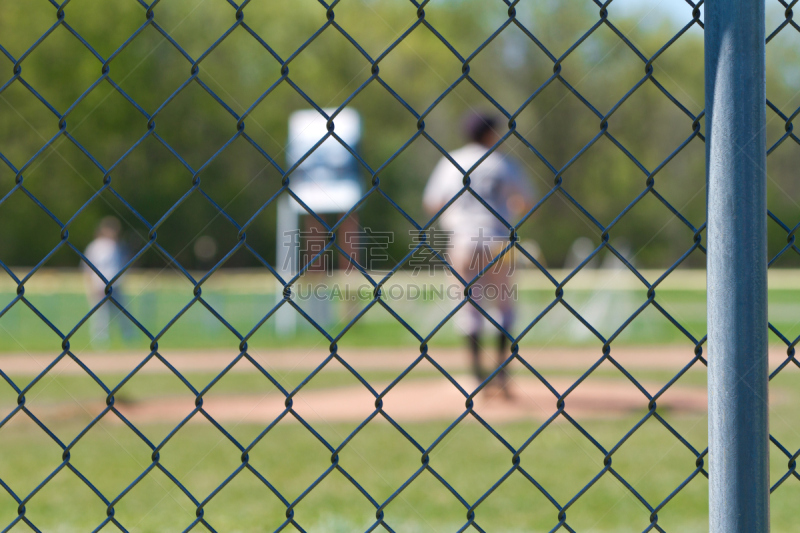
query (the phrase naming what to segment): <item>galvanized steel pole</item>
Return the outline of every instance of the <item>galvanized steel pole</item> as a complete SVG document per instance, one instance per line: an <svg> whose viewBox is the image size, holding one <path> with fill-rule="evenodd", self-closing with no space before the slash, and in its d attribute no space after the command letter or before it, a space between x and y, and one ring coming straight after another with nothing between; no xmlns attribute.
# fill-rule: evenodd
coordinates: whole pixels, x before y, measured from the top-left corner
<svg viewBox="0 0 800 533"><path fill-rule="evenodd" d="M765 0L705 0L706 147L707 151L708 253L709 447L710 533L760 533L769 531L768 398L767 322L766 171Z"/></svg>

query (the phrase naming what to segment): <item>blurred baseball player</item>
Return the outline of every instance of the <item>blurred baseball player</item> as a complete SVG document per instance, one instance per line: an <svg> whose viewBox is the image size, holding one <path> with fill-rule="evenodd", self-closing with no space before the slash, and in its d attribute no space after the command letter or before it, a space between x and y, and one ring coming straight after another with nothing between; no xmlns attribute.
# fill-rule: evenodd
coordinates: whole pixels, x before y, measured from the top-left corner
<svg viewBox="0 0 800 533"><path fill-rule="evenodd" d="M120 229L120 223L117 218L109 216L102 219L99 224L95 233L95 238L87 247L84 254L90 263L108 280L116 276L125 264L125 253L119 239ZM109 339L109 329L113 303L105 302L93 315L90 320L90 330L93 342L107 343ZM92 308L104 298L106 283L87 265L83 262L82 267L85 274L87 297ZM118 302L123 303L123 298L118 281L114 286L113 296ZM122 324L123 335L127 333L126 324Z"/></svg>
<svg viewBox="0 0 800 533"><path fill-rule="evenodd" d="M490 263L510 242L510 231L497 217L467 191L446 209L440 218L442 229L450 234L449 264L468 282ZM532 207L535 196L535 190L519 162L508 155L494 151L470 174L472 190L509 223ZM500 313L500 323L508 332L513 324L514 312L511 294L513 268L513 258L510 251L498 263L490 267L472 288L472 299L488 312L487 307L495 304ZM499 139L496 118L486 115L471 115L464 123L464 132L469 141L467 145L450 153L451 157L466 171L482 158ZM423 205L430 214L436 213L462 189L464 176L450 161L443 157L434 169L424 190ZM475 377L482 382L487 376L481 365L481 333L486 320L474 306L468 303L458 317L460 327L467 336L472 368ZM507 337L499 332L497 342L498 366L508 357ZM504 368L497 374L497 384L508 398L507 373Z"/></svg>

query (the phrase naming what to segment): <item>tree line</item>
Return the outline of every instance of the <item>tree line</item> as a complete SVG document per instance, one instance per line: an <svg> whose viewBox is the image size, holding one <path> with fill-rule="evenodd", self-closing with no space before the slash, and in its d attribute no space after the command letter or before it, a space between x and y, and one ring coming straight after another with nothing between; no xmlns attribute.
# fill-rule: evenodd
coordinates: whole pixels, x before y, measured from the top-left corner
<svg viewBox="0 0 800 533"><path fill-rule="evenodd" d="M24 190L16 190L0 206L0 260L9 265L36 265L63 238L55 218L68 225L70 243L83 250L103 216L114 215L123 220L124 238L130 250L139 250L149 239L147 225L159 221L198 179L200 186L157 229L157 243L186 268L209 268L237 243L239 226L255 216L247 230L247 243L267 261L275 262L275 206L262 207L281 186L283 176L265 155L285 170L288 116L297 109L338 107L360 89L347 105L362 115L364 134L357 153L379 177L381 190L417 222L424 223L421 191L441 153L423 137L405 146L421 127L411 110L422 115L465 71L468 57L468 75L424 117L424 131L447 151L464 144L459 125L466 112L502 113L497 106L516 116L514 126L525 142L513 136L499 149L521 160L542 196L559 180L566 194L553 194L520 230L523 242L536 241L548 266L563 266L576 239L584 236L597 247L603 239L602 230L580 208L605 227L649 186L654 189L617 222L608 235L639 266L669 266L693 245L695 235L659 198L698 229L705 219L703 120L692 120L703 110L703 31L696 23L651 63L646 62L680 29L672 21L641 22L641 13L609 10L608 24L602 24L557 65L531 37L558 59L600 20L595 3L534 2L517 4L514 21L484 47L484 42L509 19L504 1L466 0L427 3L423 16L412 2L364 0L343 1L330 11L317 1L252 2L241 11L241 24L219 43L215 42L237 21L237 10L224 1L181 0L157 4L152 18L170 37L147 24L148 11L137 2L71 3L64 10L64 21L97 52L95 56L62 24L18 64L20 77L0 92L0 152L17 170L38 154L22 173ZM56 9L45 1L4 4L0 18L0 84L14 76L14 62L58 19ZM394 231L386 266L405 256L413 242L412 225L385 199L374 193L358 211L360 225L377 232ZM797 186L791 178L795 147L785 147L770 156L770 173L777 186L769 201L788 218L797 217L791 200ZM768 86L791 97L792 77L773 65ZM48 260L48 266L75 266L79 259L65 246ZM0 196L15 187L15 171L0 162ZM237 268L260 264L248 250L240 250L226 264ZM290 58L287 76L244 118L242 131L237 121L282 75L282 62ZM163 267L165 258L156 249L140 257L138 267ZM771 248L785 245L787 233L771 229ZM605 121L603 117L639 82L640 86ZM695 252L685 264L702 267L705 257ZM65 134L59 135L59 119L47 106L66 116ZM195 244L200 237L215 244L200 254ZM769 134L780 135L784 123L772 121ZM782 62L796 59L793 52L776 52ZM107 68L108 77L85 94ZM365 190L374 178L364 169ZM135 32L140 32L118 53L118 48ZM197 68L197 79L183 86ZM112 186L99 194L105 180Z"/></svg>

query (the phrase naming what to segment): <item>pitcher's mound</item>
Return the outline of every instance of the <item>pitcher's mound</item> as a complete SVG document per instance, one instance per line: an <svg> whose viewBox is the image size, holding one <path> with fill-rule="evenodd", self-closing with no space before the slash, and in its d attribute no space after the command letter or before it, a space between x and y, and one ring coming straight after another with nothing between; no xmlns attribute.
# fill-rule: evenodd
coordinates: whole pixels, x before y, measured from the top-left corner
<svg viewBox="0 0 800 533"><path fill-rule="evenodd" d="M397 422L414 422L436 420L454 420L466 411L467 398L454 384L443 379L402 381L383 396L381 409ZM545 420L557 412L557 397L536 378L515 378L510 382L508 395L494 387L482 390L474 399L473 410L490 423L529 419ZM650 400L629 382L617 380L596 380L580 384L565 398L564 409L573 418L611 418L646 412ZM340 422L361 421L373 414L379 401L364 386L301 391L289 402L293 411L308 422ZM204 398L203 409L219 423L242 423L269 424L286 410L288 400L280 394L271 393L263 395L211 395ZM180 399L163 397L141 402L117 404L121 413L135 423L179 422L195 409L193 398ZM674 385L657 402L659 411L704 412L708 406L705 388ZM567 390L573 383L569 380L554 380L549 383L559 392ZM478 384L465 377L460 385L471 393ZM645 388L652 394L659 390L658 386L644 382ZM382 392L388 383L374 389ZM296 420L289 412L285 420ZM198 413L194 418L203 419Z"/></svg>

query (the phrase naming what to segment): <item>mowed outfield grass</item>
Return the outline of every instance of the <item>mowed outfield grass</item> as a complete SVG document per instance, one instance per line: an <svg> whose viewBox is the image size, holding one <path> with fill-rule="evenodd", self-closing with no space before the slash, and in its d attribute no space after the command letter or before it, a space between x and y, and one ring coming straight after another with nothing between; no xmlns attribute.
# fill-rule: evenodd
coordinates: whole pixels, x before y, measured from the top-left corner
<svg viewBox="0 0 800 533"><path fill-rule="evenodd" d="M429 465L472 505L512 468L512 455L485 428L470 422L458 426L431 452ZM381 504L420 469L422 454L388 423L372 422L339 453L338 464ZM563 506L603 469L603 454L571 427L561 422L544 431L521 456L520 465ZM293 501L331 467L331 453L299 423L278 424L249 454L249 461L288 501ZM693 471L694 457L656 423L647 423L614 458L614 468L653 503L664 498ZM160 463L201 501L241 465L239 450L208 424L186 425L161 452ZM117 424L101 424L85 436L72 452L70 462L106 496L112 499L150 465L150 450L131 431ZM196 515L196 506L162 471L152 471L115 506L115 516L127 530L145 532L181 531L191 524ZM467 509L429 471L424 471L385 508L385 522L397 532L453 532L467 523ZM204 516L216 531L275 531L285 519L286 508L256 476L246 469L229 482L204 508ZM304 530L322 532L365 531L375 520L375 508L340 471L334 470L297 504L294 517ZM519 472L515 472L475 509L476 522L486 531L511 532L550 531L558 522L558 510ZM26 505L27 515L42 531L91 531L106 518L106 506L71 472L63 469ZM577 531L627 532L641 531L649 525L649 512L608 472L568 510L568 524ZM30 423L11 432L0 432L0 450L5 458L0 476L19 492L29 491L60 464L61 451ZM668 531L707 531L707 480L699 475L659 515L659 523ZM615 440L638 421L632 418L610 422L588 422L585 426L601 443ZM498 425L496 430L517 446L535 430L535 422ZM438 437L445 424L407 424L403 428L425 446ZM698 443L704 441L705 423L701 418L680 421L689 427L686 437ZM16 517L17 506L10 497L0 498L0 522L5 525ZM343 441L354 425L336 424L325 428ZM165 435L170 427L150 426L141 428L146 435ZM238 426L235 433L254 437L263 427ZM75 428L56 424L53 431L69 433Z"/></svg>
<svg viewBox="0 0 800 533"><path fill-rule="evenodd" d="M105 395L87 376L59 374L45 377L27 394L26 403L35 414L45 406L82 404L88 406L86 414L47 418L48 429L66 445L80 436L71 448L69 462L110 501L125 493L114 507L115 516L129 532L182 531L196 518L197 505L163 472L155 468L127 493L127 486L152 465L152 448L132 431L109 416L82 434ZM470 505L475 505L475 519L484 531L513 532L549 532L558 522L558 511L521 472L514 472L486 498L481 497L512 469L513 452L470 417L453 428L431 451L429 464ZM365 531L375 521L375 507L339 470L330 470L332 452L302 424L287 418L272 428L251 450L247 461L290 502L295 501L326 472L330 472L295 505L295 518L303 530L325 532ZM136 426L153 445L160 446L159 463L201 503L242 466L240 450L209 422L199 417L169 437L177 423L143 423ZM696 457L652 416L612 454L612 468L653 506L663 501L695 470ZM562 506L574 498L604 467L604 453L563 418L542 431L520 455L520 466ZM391 425L379 418L366 425L338 454L338 465L378 502L382 504L420 469L422 453ZM63 464L63 449L25 415L20 415L0 430L0 478L23 498ZM285 521L286 507L252 472L243 469L204 505L204 516L216 531L274 531ZM467 508L428 471L424 471L385 507L385 519L394 532L457 532L467 521ZM105 519L107 506L65 466L26 505L26 516L43 531L91 531ZM574 530L605 533L643 531L650 523L650 512L608 471L567 510L567 522ZM699 474L658 512L658 524L667 532L707 532L707 479ZM772 382L771 432L790 449L798 449L800 442L795 405L800 404L799 371L789 369ZM118 395L118 401L134 402L146 398L191 397L186 387L170 374L148 374L135 377ZM615 447L645 414L645 406L622 416L599 419L576 416L577 421L606 451ZM796 503L800 493L800 481L790 478L772 494L772 532L796 532ZM707 418L703 413L689 414L659 408L659 414L698 451L707 446ZM209 394L255 394L270 389L264 377L254 373L232 373ZM536 432L543 420L532 419L519 422L493 424L494 430L516 450ZM445 432L452 420L403 424L403 429L425 449ZM314 421L313 429L335 449L360 425L355 421L331 423ZM224 422L222 427L246 447L264 431L266 424ZM314 377L305 387L328 390L357 383L344 369ZM0 495L0 526L10 524L17 515L17 504L9 495ZM771 476L774 482L788 471L788 459L772 446ZM665 384L673 373L662 370L635 370L638 379ZM703 388L706 372L699 367L686 374L677 384ZM298 384L308 375L303 371L288 371L279 376L284 387ZM386 382L398 372L381 370L361 374L370 383ZM622 375L606 368L598 376L629 387ZM577 377L579 369L549 369L548 377ZM213 374L187 373L187 378L198 387L212 379ZM11 394L2 397L4 413L16 404ZM102 379L111 387L125 376L109 374ZM20 375L11 378L22 387L34 376ZM434 374L411 374L408 379L430 379ZM527 371L517 367L515 376Z"/></svg>
<svg viewBox="0 0 800 533"><path fill-rule="evenodd" d="M676 270L657 286L654 304L647 305L647 288L627 270L588 270L579 272L564 287L563 300L597 331L592 332L556 300L554 285L537 270L518 270L513 288L517 318L511 333L517 335L528 329L521 344L540 347L603 345L597 334L619 345L690 344L706 335L706 303L705 272L700 270ZM300 313L286 305L267 321L263 320L277 303L275 278L265 271L222 271L212 276L202 287L202 302L194 301L193 286L182 275L167 271L136 271L123 278L115 292L135 319L166 349L236 349L240 341L231 328L247 339L249 346L260 349L326 346L331 342ZM400 271L383 286L383 301L405 324L372 300L370 284L359 274L303 277L295 284L293 300L305 314L333 337L352 347L413 346L420 344L408 327L424 338L435 332L430 342L443 346L456 346L464 342L458 314L438 327L460 302L456 296L464 289L454 277L441 274L430 276ZM56 352L61 347L61 337L37 315L37 311L64 335L74 330L69 342L73 352L148 348L151 340L117 310L112 307L108 340L93 338L91 319L75 329L90 309L82 275L76 271L45 270L33 276L25 285L25 297L34 310L19 300L0 317L0 352ZM769 320L790 342L800 335L800 270L772 270L769 281ZM0 278L0 311L17 298L17 288L7 276ZM651 284L661 277L663 271L641 271ZM294 317L294 328L276 320L280 313ZM569 275L569 271L553 270L552 275L560 281ZM499 321L499 316L489 302L485 309ZM770 342L777 345L784 342L771 331ZM217 316L204 306L203 302L213 309ZM622 328L634 313L636 317Z"/></svg>
<svg viewBox="0 0 800 533"><path fill-rule="evenodd" d="M165 349L221 348L234 350L240 342L236 335L200 302L193 302L193 286L178 273L166 271L138 271L125 276L116 289L129 312L153 335L157 337L179 312L185 312L159 339L159 346ZM248 345L264 349L291 346L327 346L330 341L288 305L281 312L295 316L296 328L281 327L274 317L255 329L276 302L276 281L267 271L220 272L203 284L202 299L243 337L255 330ZM706 333L705 275L703 271L676 271L657 287L655 301L664 312L649 304L613 341L619 345L691 343L689 336L700 340ZM621 270L591 270L580 273L566 284L563 299L604 337L609 339L647 300L646 287L629 272ZM383 302L422 337L427 337L459 302L452 296L462 292L455 278L439 274L431 276L399 272L384 286ZM371 287L357 271L347 276L302 277L295 288L294 302L333 337L340 335L354 318L371 304ZM24 289L28 302L64 334L71 332L90 309L82 275L76 271L43 271L33 276ZM35 352L59 350L61 343L60 337L36 315L35 311L19 301L0 318L0 351ZM352 346L415 346L420 342L391 314L380 305L373 305L346 333L342 340ZM540 346L595 345L603 342L558 302L524 337L523 344ZM800 275L792 271L774 271L770 279L770 320L789 338L800 334ZM556 300L554 286L538 271L520 270L515 279L517 318L512 334L519 334ZM82 325L69 339L74 352L113 349L147 349L151 340L117 311L109 329L109 340L93 339L89 322ZM447 347L463 342L457 320L451 320L435 333L432 341ZM0 310L15 299L17 289L7 276L0 281ZM661 271L642 271L651 283L660 277ZM568 271L552 271L557 280L566 278ZM687 331L682 332L665 313ZM308 287L316 287L316 296L311 295Z"/></svg>
<svg viewBox="0 0 800 533"><path fill-rule="evenodd" d="M548 532L558 524L558 510L521 472L514 472L484 500L480 498L511 470L513 453L477 422L466 419L434 446L428 463L472 507L477 525L487 532ZM110 501L125 493L114 509L115 516L128 531L182 531L196 519L197 506L166 474L154 468L126 493L127 486L151 466L152 449L133 431L109 418L95 425L71 447L69 462ZM291 503L324 474L330 472L294 507L297 523L306 531L333 532L366 531L375 521L375 507L339 470L331 470L331 451L304 426L288 419L274 426L251 450L247 461ZM23 414L0 429L0 479L23 498L58 469L54 477L26 503L26 516L42 531L92 531L105 520L107 505L64 465L62 447ZM695 455L652 417L614 452L611 466L652 505L659 505L695 470ZM520 456L520 466L563 506L604 469L604 454L576 428L562 420L543 430ZM338 453L338 465L381 504L420 469L422 453L391 425L376 418ZM241 451L207 421L185 425L161 447L159 463L201 503L242 466ZM217 531L273 531L285 521L287 507L247 468L233 478L203 506L204 519ZM428 471L424 471L385 507L385 521L396 532L455 532L467 523L467 508ZM576 531L600 533L644 531L650 523L650 511L610 472L604 473L567 511L567 524ZM577 279L564 297L607 336L646 300L646 294L627 279ZM247 331L267 312L275 297L268 277L244 278L244 273L210 280L203 297L240 331ZM172 275L126 279L129 309L153 332L163 327L191 298L191 286ZM61 330L68 331L88 308L79 276L71 275L30 283L25 296ZM160 350L200 348L236 352L239 340L197 303L159 341ZM102 405L106 393L87 376L56 372L43 378L25 397L30 410L70 404ZM20 302L0 320L0 351L59 353L60 340ZM707 532L708 480L699 474L658 512L658 523L666 532ZM657 292L657 301L697 339L705 333L704 277L694 272ZM792 453L800 447L798 370L790 367L772 381L771 431ZM376 306L343 337L341 346L413 346L419 343L387 313ZM523 341L540 347L572 345L599 347L601 343L558 306ZM643 312L617 340L616 344L677 344L691 353L691 342L652 307ZM192 397L178 378L164 373L135 376L117 395L119 401L135 402L144 398ZM606 451L614 447L644 417L644 404L639 411L605 419L576 419ZM800 480L790 478L772 494L772 532L795 532ZM268 322L249 342L255 348L268 351L287 346L327 347L328 341L309 327L299 326L296 334L278 335ZM800 289L787 280L770 294L771 320L790 333L800 318ZM427 333L448 313L447 302L434 300L388 302L415 328ZM114 323L109 344L92 343L85 326L72 339L73 352L121 349L148 352L149 340L142 335L123 336L124 330ZM659 408L659 413L698 451L707 446L707 416ZM554 292L538 279L521 275L519 315L531 319L552 301ZM355 300L326 306L306 301L300 305L319 316L331 331L340 331L367 300ZM258 394L271 387L262 375L242 372L229 374L212 389L215 394ZM66 445L81 434L93 417L73 415L47 418L48 428ZM513 448L518 448L538 430L542 419L492 425ZM439 438L452 421L404 423L402 428L425 449ZM314 422L314 430L336 449L359 424ZM356 384L356 379L340 368L335 372L324 372L306 384L308 389L332 389ZM224 423L225 430L246 447L267 425ZM159 446L176 424L146 423L136 426L153 445ZM17 517L18 502L0 489L0 529ZM774 483L788 471L789 460L772 445L771 475ZM436 345L451 346L462 343L457 327L450 324L433 337ZM666 384L675 372L637 369L637 379ZM681 386L705 387L705 371L699 366L678 381ZM305 379L307 371L294 370L277 375L283 387L292 388ZM362 374L369 383L386 383L400 372L370 370ZM0 386L0 405L5 414L16 405L16 393ZM214 373L187 372L186 378L199 389L214 378ZM601 367L597 376L631 386L619 372ZM550 368L545 375L578 378L579 368ZM100 376L111 388L125 377L122 373ZM4 284L0 297L10 302L16 292ZM10 375L20 388L35 376ZM412 373L407 379L429 379L435 372Z"/></svg>
<svg viewBox="0 0 800 533"><path fill-rule="evenodd" d="M479 424L467 422L456 427L430 454L430 466L472 505L512 468L512 454ZM603 469L603 454L570 425L561 422L543 431L522 455L520 465L563 506ZM388 423L372 422L339 453L339 465L381 504L418 471L421 454ZM695 458L672 436L651 419L613 457L613 468L652 503L661 502L693 472ZM331 466L330 452L299 423L286 423L277 425L249 454L249 463L292 503ZM149 447L122 425L101 422L72 449L70 463L110 500L116 497L151 464ZM187 425L161 450L160 463L201 502L241 466L240 451L208 424ZM197 507L162 471L152 470L115 505L115 516L128 531L151 532L180 531L192 524ZM287 507L251 472L244 469L204 506L205 519L218 531L275 531L284 521ZM294 517L305 531L332 532L364 531L375 521L375 508L340 471L333 470L296 505ZM385 520L395 532L455 532L466 523L467 510L429 471L423 472L385 508ZM106 518L106 505L65 467L26 504L26 516L43 531L91 531ZM516 471L475 508L476 522L487 532L546 532L558 524L557 509L524 477ZM604 532L642 532L650 524L649 511L608 471L568 509L567 521L575 531ZM61 450L31 423L21 423L0 432L1 478L22 495L27 493L61 465ZM698 475L657 514L663 530L685 533L707 531L707 478ZM792 478L772 495L772 532L796 532L796 507L800 484ZM633 418L584 422L583 427L602 443L612 443L639 421ZM706 439L706 417L671 417L689 442L700 446ZM498 425L495 429L514 445L520 445L537 427L531 422ZM426 446L442 432L443 424L404 424L404 429ZM0 523L7 525L17 516L17 503L5 495L0 498ZM163 436L173 428L159 424L140 428L146 436ZM264 428L244 424L235 428L236 435L254 437ZM354 427L336 423L325 428L344 439ZM81 428L55 423L53 432L71 434ZM781 468L773 467L773 477L785 473L784 460Z"/></svg>

